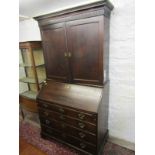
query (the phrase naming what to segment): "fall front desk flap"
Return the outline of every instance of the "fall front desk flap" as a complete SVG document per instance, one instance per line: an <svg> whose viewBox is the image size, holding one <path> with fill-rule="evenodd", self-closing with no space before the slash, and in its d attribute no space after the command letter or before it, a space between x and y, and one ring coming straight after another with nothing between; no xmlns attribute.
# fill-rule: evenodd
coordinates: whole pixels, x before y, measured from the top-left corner
<svg viewBox="0 0 155 155"><path fill-rule="evenodd" d="M96 113L98 110L99 105L102 97L102 89L104 88L99 88L87 86L83 86L71 84L55 82L48 80L39 93L37 97L37 101L39 102L41 101L45 101L49 103L50 104L54 103L69 107L76 108L78 109Z"/></svg>

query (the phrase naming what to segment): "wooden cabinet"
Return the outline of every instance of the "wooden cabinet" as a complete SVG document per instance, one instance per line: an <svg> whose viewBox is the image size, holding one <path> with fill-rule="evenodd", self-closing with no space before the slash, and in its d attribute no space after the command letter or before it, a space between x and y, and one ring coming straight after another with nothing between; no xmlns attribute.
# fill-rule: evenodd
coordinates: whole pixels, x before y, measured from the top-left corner
<svg viewBox="0 0 155 155"><path fill-rule="evenodd" d="M44 64L43 52L42 49L41 42L39 41L32 41L28 42L20 42L19 47L19 56L20 60L19 65L19 74L20 72L19 84L20 88L19 101L20 102L22 107L29 111L33 112L37 112L38 110L36 101L36 97L43 81L46 79Z"/></svg>
<svg viewBox="0 0 155 155"><path fill-rule="evenodd" d="M105 84L104 89L102 88L86 86L56 82L47 79L47 84L43 87L39 93L37 100L39 109L39 114L41 125L41 134L43 138L52 139L58 140L58 141L68 145L78 150L82 153L89 154L96 154L101 151L101 147L105 142L107 138L108 132L107 128L108 128L108 87L108 83Z"/></svg>
<svg viewBox="0 0 155 155"><path fill-rule="evenodd" d="M57 23L59 24L54 24L46 27L42 29L42 35L44 50L44 52L46 63L47 78L52 79L61 80L67 82L68 78L67 73L68 75L68 66L65 54L67 51L66 41L65 28L65 24L63 23Z"/></svg>
<svg viewBox="0 0 155 155"><path fill-rule="evenodd" d="M114 6L109 1L105 0L103 1L95 2L91 4L73 8L50 14L34 18L38 21L42 38L47 76L47 81L40 91L37 97L37 101L39 109L39 114L41 125L41 135L43 138L54 139L71 147L79 151L83 154L96 155L102 154L103 146L108 138L108 117L109 95L109 25L110 13Z"/></svg>
<svg viewBox="0 0 155 155"><path fill-rule="evenodd" d="M68 46L68 50L71 54L70 59L70 65L72 77L71 81L74 83L83 83L94 84L98 84L102 85L103 83L103 32L103 17L101 16L97 16L99 17L94 17L72 21L66 23L67 31Z"/></svg>
<svg viewBox="0 0 155 155"><path fill-rule="evenodd" d="M102 85L108 78L108 67L105 71L104 64L106 67L107 63L104 59L104 54L107 55L108 53L108 47L104 44L107 44L108 40L108 36L105 34L109 32L107 25L109 21L109 17L105 17L100 10L94 10L94 14L92 15L87 14L83 11L81 15L79 12L79 18L76 19L76 16L71 16L71 19L63 21L65 17L58 17L60 22L54 21L54 18L50 19L50 16L46 18L42 17L38 17L35 19L39 20L41 33L43 42L44 53L46 61L46 65L47 77L49 79L53 79L58 80L63 82L76 83L86 84L93 85ZM104 13L109 13L108 10L104 10ZM94 16L95 12L99 16ZM85 18L86 15L90 18ZM104 79L105 75L107 77Z"/></svg>
<svg viewBox="0 0 155 155"><path fill-rule="evenodd" d="M47 74L47 78L52 79L61 80L65 82L77 83L98 84L103 84L103 56L103 16L95 17L84 19L49 25L41 29L46 60ZM58 45L59 42L59 47Z"/></svg>

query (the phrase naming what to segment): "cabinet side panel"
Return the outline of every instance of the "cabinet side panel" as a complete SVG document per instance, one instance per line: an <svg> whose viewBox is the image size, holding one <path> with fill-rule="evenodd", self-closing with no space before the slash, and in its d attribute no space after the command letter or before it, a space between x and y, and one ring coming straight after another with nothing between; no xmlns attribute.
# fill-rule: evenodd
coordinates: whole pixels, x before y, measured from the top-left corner
<svg viewBox="0 0 155 155"><path fill-rule="evenodd" d="M103 149L102 146L106 140L107 136L106 138L108 131L108 119L109 103L109 82L107 82L104 87L103 90L101 102L98 109L98 136L97 134L98 138L98 151L100 151L100 149Z"/></svg>
<svg viewBox="0 0 155 155"><path fill-rule="evenodd" d="M108 18L104 16L104 59L103 57L104 63L104 69L103 67L104 71L103 69L104 78L104 82L108 81L109 79L109 34L110 26L110 22L109 18Z"/></svg>

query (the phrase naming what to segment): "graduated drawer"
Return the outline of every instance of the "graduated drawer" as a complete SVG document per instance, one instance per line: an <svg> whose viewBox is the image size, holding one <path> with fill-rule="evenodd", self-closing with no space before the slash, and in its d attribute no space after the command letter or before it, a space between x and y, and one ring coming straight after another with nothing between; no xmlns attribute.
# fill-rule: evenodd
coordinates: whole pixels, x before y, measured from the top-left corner
<svg viewBox="0 0 155 155"><path fill-rule="evenodd" d="M60 105L57 105L53 103L48 103L44 101L40 101L39 99L38 103L38 106L42 108L43 108L57 112L62 114L67 115L71 117L72 117L85 121L92 123L92 124L96 124L97 120L96 122L97 119L97 115L93 113L88 113L78 110L70 108L67 108Z"/></svg>
<svg viewBox="0 0 155 155"><path fill-rule="evenodd" d="M74 146L90 153L94 154L96 151L96 146L91 144L84 141L82 141L72 136L67 134L68 133L63 132L53 129L45 127L42 127L42 135L44 135L50 138L54 138L53 137L57 139L59 139L65 142L66 143L70 144Z"/></svg>
<svg viewBox="0 0 155 155"><path fill-rule="evenodd" d="M71 126L65 123L61 123L55 120L51 120L50 122L51 122L50 126L49 124L48 127L51 127L57 130L59 130L63 132L67 132L66 133L76 137L82 140L84 140L95 145L96 145L97 138L96 140L96 134L94 134L87 132L83 130L81 130L77 128ZM45 123L43 120L44 124L40 124L42 125L40 126L47 127L46 123L45 125L46 121Z"/></svg>
<svg viewBox="0 0 155 155"><path fill-rule="evenodd" d="M42 117L43 120L45 121L46 125L50 125L51 123L51 119L54 120L56 120L62 123L66 123L77 128L88 131L94 133L96 133L97 128L96 125L86 122L81 121L70 117L56 112L51 111L53 112L51 112L47 110L43 110L39 109L39 116Z"/></svg>

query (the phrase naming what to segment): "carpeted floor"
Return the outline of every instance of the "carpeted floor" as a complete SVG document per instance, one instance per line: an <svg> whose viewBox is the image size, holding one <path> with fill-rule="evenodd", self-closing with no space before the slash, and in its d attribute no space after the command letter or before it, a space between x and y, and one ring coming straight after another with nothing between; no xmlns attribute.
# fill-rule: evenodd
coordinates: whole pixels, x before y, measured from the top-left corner
<svg viewBox="0 0 155 155"><path fill-rule="evenodd" d="M26 122L21 121L20 124L20 136L26 140L29 143L33 145L44 152L48 155L80 155L79 153L72 149L68 147L53 140L54 141L51 141L45 140L40 137L40 128L32 123ZM103 155L133 155L135 154L134 151L132 151L117 145L109 142L107 142L104 148L104 152Z"/></svg>

